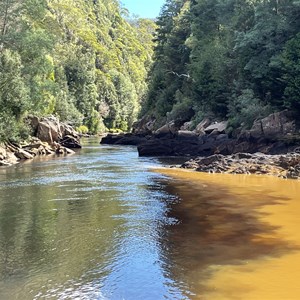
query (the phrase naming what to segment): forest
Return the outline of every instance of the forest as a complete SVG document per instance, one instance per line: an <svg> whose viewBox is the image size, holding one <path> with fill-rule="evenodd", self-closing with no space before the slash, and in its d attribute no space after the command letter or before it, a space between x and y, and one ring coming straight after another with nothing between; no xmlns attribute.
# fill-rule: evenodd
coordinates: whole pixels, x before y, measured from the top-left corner
<svg viewBox="0 0 300 300"><path fill-rule="evenodd" d="M254 120L267 115L274 111L290 109L299 114L300 110L300 2L292 0L271 0L267 1L255 0L193 0L189 1L167 0L157 21L158 28L155 37L154 63L152 67L148 95L144 108L144 114L152 114L163 123L175 119L192 120L195 125L205 117L229 120L229 132L240 126L247 128L251 126Z"/></svg>
<svg viewBox="0 0 300 300"><path fill-rule="evenodd" d="M176 119L184 121L192 120L195 125L205 117L229 120L229 131L241 126L250 127L256 118L263 117L274 111L290 109L300 113L300 2L293 0L167 0L156 20L132 18L117 0L6 0L0 3L0 140L16 140L24 138L30 133L25 119L29 115L55 115L82 131L93 134L110 129L128 131L140 116L154 116L160 124Z"/></svg>
<svg viewBox="0 0 300 300"><path fill-rule="evenodd" d="M146 82L147 73L152 62L154 22L150 20L129 18L128 13L117 0L5 0L0 3L0 140L13 140L24 139L30 133L26 121L26 116L31 115L41 116L53 115L85 132L93 134L109 129L129 130L132 124L136 120L147 89Z"/></svg>

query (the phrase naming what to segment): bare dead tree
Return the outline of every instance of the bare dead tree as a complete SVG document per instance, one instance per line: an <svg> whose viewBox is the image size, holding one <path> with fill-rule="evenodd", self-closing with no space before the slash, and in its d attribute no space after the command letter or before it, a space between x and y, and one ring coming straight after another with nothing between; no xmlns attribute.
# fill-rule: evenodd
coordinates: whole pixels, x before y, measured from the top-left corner
<svg viewBox="0 0 300 300"><path fill-rule="evenodd" d="M189 74L188 73L186 74L178 74L178 73L173 71L169 71L168 74L172 74L180 78L184 78L182 77L189 79L193 81L193 80Z"/></svg>

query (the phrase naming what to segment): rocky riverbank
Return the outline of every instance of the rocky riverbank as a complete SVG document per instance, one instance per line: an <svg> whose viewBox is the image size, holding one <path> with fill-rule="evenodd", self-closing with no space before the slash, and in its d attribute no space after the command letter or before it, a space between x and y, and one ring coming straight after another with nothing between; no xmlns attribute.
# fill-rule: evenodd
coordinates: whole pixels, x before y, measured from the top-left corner
<svg viewBox="0 0 300 300"><path fill-rule="evenodd" d="M280 112L274 113L263 119L255 121L250 130L240 130L234 135L228 136L228 123L224 121L218 122L205 119L197 125L194 130L190 130L190 122L182 123L178 121L172 121L154 131L155 119L142 119L135 126L133 133L121 134L109 134L100 141L104 144L127 145L136 145L140 156L189 156L193 158L181 166L182 167L204 172L242 174L262 174L279 176L285 178L300 178L300 128L293 113L287 110Z"/></svg>
<svg viewBox="0 0 300 300"><path fill-rule="evenodd" d="M300 128L292 112L288 111L281 111L283 112L274 113L264 119L255 121L250 130L240 130L234 135L228 135L228 122L224 121L218 122L206 119L199 123L194 130L190 130L190 122L184 123L175 120L155 130L153 127L153 120L148 121L142 120L135 127L133 133L121 134L109 134L102 139L101 143L105 144L128 145L136 145L140 156L207 156L217 154L228 155L241 152L246 153L252 153L259 152L267 154L279 154L292 152L300 146Z"/></svg>
<svg viewBox="0 0 300 300"><path fill-rule="evenodd" d="M19 145L11 143L5 143L0 146L0 166L10 166L17 163L21 160L33 159L35 157L41 155L45 156L48 155L53 155L55 154L64 155L76 153L74 151L68 148L62 146L54 141L50 146L47 142L43 142L36 138L32 138L28 143L24 143Z"/></svg>
<svg viewBox="0 0 300 300"><path fill-rule="evenodd" d="M52 155L56 154L61 155L66 155L76 153L70 148L81 148L79 137L79 135L70 125L60 122L57 118L53 117L44 118L30 117L28 120L32 128L33 134L34 136L27 141L19 144L7 142L0 145L0 166L9 166L17 163L21 160L30 159L40 155Z"/></svg>
<svg viewBox="0 0 300 300"><path fill-rule="evenodd" d="M261 153L256 153L252 154L246 153L236 153L236 154L224 156L225 155L217 154L206 157L199 157L188 161L181 166L181 168L190 169L201 172L214 173L241 174L271 175L283 178L300 179L300 153L290 153L282 155L268 155Z"/></svg>

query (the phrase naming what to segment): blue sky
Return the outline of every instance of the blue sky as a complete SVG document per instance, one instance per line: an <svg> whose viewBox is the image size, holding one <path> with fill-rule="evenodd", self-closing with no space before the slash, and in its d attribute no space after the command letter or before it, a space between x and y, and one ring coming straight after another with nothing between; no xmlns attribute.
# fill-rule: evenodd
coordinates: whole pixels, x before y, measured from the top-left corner
<svg viewBox="0 0 300 300"><path fill-rule="evenodd" d="M160 11L160 9L165 2L165 0L121 0L120 2L129 10L131 14L135 14L141 17L148 18L154 18L158 16Z"/></svg>

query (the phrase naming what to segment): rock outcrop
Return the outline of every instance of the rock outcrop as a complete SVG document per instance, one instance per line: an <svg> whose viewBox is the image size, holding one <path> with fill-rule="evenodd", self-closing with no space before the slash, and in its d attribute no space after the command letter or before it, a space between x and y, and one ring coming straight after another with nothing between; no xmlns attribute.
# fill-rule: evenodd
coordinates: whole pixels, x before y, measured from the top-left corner
<svg viewBox="0 0 300 300"><path fill-rule="evenodd" d="M210 133L214 132L218 134L225 133L225 131L227 127L228 123L227 121L222 121L224 122L217 122L213 124L206 127L204 127L204 131L206 134L210 134Z"/></svg>
<svg viewBox="0 0 300 300"><path fill-rule="evenodd" d="M151 121L145 119L140 123L144 127L140 130L136 127L135 132L143 132L145 133L120 134L116 135L110 134L103 138L101 143L108 144L137 145L140 156L190 156L194 157L201 156L210 156L215 154L228 155L238 153L254 153L259 152L267 154L279 154L293 152L300 144L300 128L295 120L293 112L285 111L274 113L263 119L255 121L251 130L244 130L237 136L231 137L226 133L228 122L224 121L218 122L213 122L208 118L199 123L193 131L188 130L192 124L179 121L172 121L150 133L150 129L144 130L146 125Z"/></svg>
<svg viewBox="0 0 300 300"><path fill-rule="evenodd" d="M105 136L103 136L100 143L102 144L119 145L132 145L136 146L142 143L146 142L149 137L142 134L125 133L122 133L118 134L108 134Z"/></svg>
<svg viewBox="0 0 300 300"><path fill-rule="evenodd" d="M70 148L81 148L80 142L79 135L71 126L65 123L61 122L55 117L51 116L46 118L38 119L36 121L36 117L33 117L31 124L36 124L36 137L42 141L46 142L50 145L54 143L60 143L62 146Z"/></svg>
<svg viewBox="0 0 300 300"><path fill-rule="evenodd" d="M135 134L140 134L145 135L150 134L154 131L156 120L156 118L155 117L150 115L151 116L144 116L144 117L133 124L132 133Z"/></svg>
<svg viewBox="0 0 300 300"><path fill-rule="evenodd" d="M17 163L21 160L28 160L32 159L37 156L44 156L48 155L61 154L65 155L74 153L74 151L63 146L55 142L54 141L51 145L36 138L32 138L30 142L22 145L13 144L11 143L7 143L0 145L0 166L9 166Z"/></svg>
<svg viewBox="0 0 300 300"><path fill-rule="evenodd" d="M285 110L285 111L274 113L263 119L255 121L250 131L248 132L250 136L255 139L266 138L264 139L274 140L282 138L288 135L292 135L297 133L297 128L294 113L290 111Z"/></svg>
<svg viewBox="0 0 300 300"><path fill-rule="evenodd" d="M11 143L7 143L0 145L0 166L9 166L18 163L19 160L32 159L36 156L41 155L45 155L58 154L62 155L75 153L74 151L68 148L81 148L78 134L70 125L59 122L58 118L52 117L44 118L40 119L36 117L28 117L29 122L36 137L31 138L30 142L20 145Z"/></svg>
<svg viewBox="0 0 300 300"><path fill-rule="evenodd" d="M235 154L226 156L218 154L207 157L201 157L194 159L188 161L181 166L182 168L191 169L202 172L215 173L242 174L249 174L270 175L285 178L300 179L300 153L292 153L281 155L268 155L261 153L256 153L252 154L246 153L237 153Z"/></svg>
<svg viewBox="0 0 300 300"><path fill-rule="evenodd" d="M166 135L155 135L150 139L138 145L138 151L141 156L161 155L200 156L206 156L214 154L220 154L227 155L235 153L244 152L252 153L259 152L270 154L276 154L292 152L300 145L300 129L297 125L292 112L288 111L274 113L263 119L255 121L253 127L249 130L244 131L235 138L231 137L226 133L227 125L226 121L213 123L208 119L204 119L193 131L183 130L170 130L170 125L163 127Z"/></svg>
<svg viewBox="0 0 300 300"><path fill-rule="evenodd" d="M67 148L75 149L78 148L82 148L82 146L81 146L78 138L77 138L73 135L65 135L59 142L59 144Z"/></svg>

